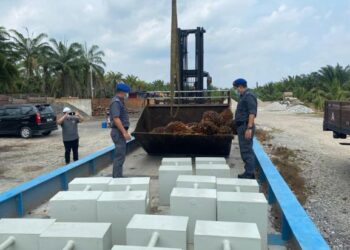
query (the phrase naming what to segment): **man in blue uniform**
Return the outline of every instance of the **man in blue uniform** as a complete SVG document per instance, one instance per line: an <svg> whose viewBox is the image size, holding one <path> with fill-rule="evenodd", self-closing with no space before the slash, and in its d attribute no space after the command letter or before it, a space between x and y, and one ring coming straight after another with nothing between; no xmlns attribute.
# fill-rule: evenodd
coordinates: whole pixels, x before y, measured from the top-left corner
<svg viewBox="0 0 350 250"><path fill-rule="evenodd" d="M240 96L235 115L235 119L236 123L240 149L241 157L245 164L245 172L238 175L238 178L253 179L255 178L254 172L256 165L255 160L255 156L253 150L253 139L255 132L255 125L254 121L257 115L257 99L255 95L247 88L247 80L240 78L233 81L233 86Z"/></svg>
<svg viewBox="0 0 350 250"><path fill-rule="evenodd" d="M123 177L123 165L125 161L126 153L126 141L132 139L128 131L130 125L128 112L125 105L125 101L127 100L129 92L130 92L130 87L124 83L121 82L116 84L116 95L112 99L110 106L111 135L111 137L115 145L115 156L113 162L113 178Z"/></svg>

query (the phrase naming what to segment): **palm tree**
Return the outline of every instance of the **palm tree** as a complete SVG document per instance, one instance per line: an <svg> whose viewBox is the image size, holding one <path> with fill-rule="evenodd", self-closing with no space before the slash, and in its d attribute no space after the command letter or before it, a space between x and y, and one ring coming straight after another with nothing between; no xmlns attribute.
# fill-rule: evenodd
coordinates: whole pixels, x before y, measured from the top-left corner
<svg viewBox="0 0 350 250"><path fill-rule="evenodd" d="M9 93L14 91L15 89L14 84L13 84L18 75L17 67L7 60L7 59L4 55L0 53L0 92L3 93Z"/></svg>
<svg viewBox="0 0 350 250"><path fill-rule="evenodd" d="M69 45L65 42L59 42L55 39L51 39L50 41L53 47L51 55L50 64L54 71L56 72L57 80L56 90L60 96L71 96L79 94L81 90L77 80L78 75L82 73L82 68L85 66L83 58L84 55L82 46L78 43L73 43Z"/></svg>
<svg viewBox="0 0 350 250"><path fill-rule="evenodd" d="M86 44L85 43L84 50L84 59L86 64L85 73L85 78L90 80L88 81L90 84L91 88L87 88L88 92L92 98L93 96L93 88L94 90L93 80L96 79L100 86L97 87L101 87L104 81L100 81L103 79L104 72L104 68L102 67L106 66L106 65L102 58L105 56L104 52L100 50L98 46L97 45L93 45L88 49Z"/></svg>
<svg viewBox="0 0 350 250"><path fill-rule="evenodd" d="M127 83L132 89L137 89L138 87L138 82L140 81L138 77L134 75L130 74L132 75L127 75L124 80L126 84Z"/></svg>
<svg viewBox="0 0 350 250"><path fill-rule="evenodd" d="M2 54L6 54L8 51L9 46L9 42L8 41L10 37L8 33L4 27L0 26L0 53Z"/></svg>
<svg viewBox="0 0 350 250"><path fill-rule="evenodd" d="M17 68L12 57L11 56L11 44L9 43L9 39L10 37L8 33L5 28L0 26L0 92L4 93L13 92L14 90L14 82L17 77L18 77L18 73Z"/></svg>
<svg viewBox="0 0 350 250"><path fill-rule="evenodd" d="M27 36L25 36L19 32L15 30L11 30L12 35L11 37L13 41L11 44L13 49L14 54L18 59L19 62L23 68L25 73L25 77L29 86L33 81L34 72L39 68L40 64L40 57L43 51L48 49L49 45L46 41L43 40L47 38L47 35L44 33L40 33L39 35L35 36L29 33L28 29L26 29L27 33Z"/></svg>
<svg viewBox="0 0 350 250"><path fill-rule="evenodd" d="M115 89L116 83L122 81L123 77L123 74L119 72L116 72L110 71L106 73L104 77L104 84L103 93L105 97L110 97L114 95L115 93Z"/></svg>

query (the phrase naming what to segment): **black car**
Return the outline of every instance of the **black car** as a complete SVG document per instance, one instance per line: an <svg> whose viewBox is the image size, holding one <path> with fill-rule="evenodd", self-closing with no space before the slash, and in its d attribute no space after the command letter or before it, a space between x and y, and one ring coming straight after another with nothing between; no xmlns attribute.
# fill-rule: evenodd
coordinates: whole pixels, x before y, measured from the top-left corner
<svg viewBox="0 0 350 250"><path fill-rule="evenodd" d="M0 134L5 135L11 135L15 134L19 135L24 138L29 138L33 135L43 135L47 136L54 130L58 129L56 122L56 116L52 108L49 104L19 104L17 105L10 105L0 106Z"/></svg>

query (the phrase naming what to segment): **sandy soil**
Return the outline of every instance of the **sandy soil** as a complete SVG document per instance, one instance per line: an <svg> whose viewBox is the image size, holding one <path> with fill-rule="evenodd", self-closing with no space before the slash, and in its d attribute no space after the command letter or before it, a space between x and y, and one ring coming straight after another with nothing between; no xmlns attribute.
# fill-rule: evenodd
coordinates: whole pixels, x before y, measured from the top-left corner
<svg viewBox="0 0 350 250"><path fill-rule="evenodd" d="M350 247L350 181L350 147L338 144L341 142L350 143L350 139L342 140L334 140L331 132L326 132L322 131L323 118L321 115L299 114L292 114L281 112L268 112L261 107L257 123L260 127L271 132L273 139L269 142L274 146L279 146L286 147L293 150L298 150L298 158L302 159L300 167L302 170L302 175L305 179L307 188L311 192L305 205L303 205L333 249L349 249Z"/></svg>
<svg viewBox="0 0 350 250"><path fill-rule="evenodd" d="M62 133L60 127L59 130L55 131L49 136L45 137L41 136L37 136L27 140L13 136L9 137L1 136L0 139L0 192L4 191L21 183L37 176L55 169L61 166L65 165L64 156L64 148L62 140ZM112 145L112 141L109 134L110 130L101 128L101 123L102 119L95 119L83 123L79 125L79 133L80 139L79 156L82 157L108 146ZM131 117L131 130L132 132L138 118Z"/></svg>

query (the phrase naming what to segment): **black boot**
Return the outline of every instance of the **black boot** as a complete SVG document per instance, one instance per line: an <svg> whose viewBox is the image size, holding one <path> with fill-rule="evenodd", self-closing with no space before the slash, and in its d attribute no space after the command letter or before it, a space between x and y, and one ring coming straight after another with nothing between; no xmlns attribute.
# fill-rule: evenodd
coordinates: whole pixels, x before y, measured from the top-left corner
<svg viewBox="0 0 350 250"><path fill-rule="evenodd" d="M244 172L243 174L239 174L238 177L240 179L255 179L255 175L254 173L250 173Z"/></svg>

